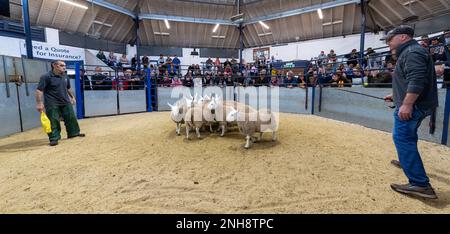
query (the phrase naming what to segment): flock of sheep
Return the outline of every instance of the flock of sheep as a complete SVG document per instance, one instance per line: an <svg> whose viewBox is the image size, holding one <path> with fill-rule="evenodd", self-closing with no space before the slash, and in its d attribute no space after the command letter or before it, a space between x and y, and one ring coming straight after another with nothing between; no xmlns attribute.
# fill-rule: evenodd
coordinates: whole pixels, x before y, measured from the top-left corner
<svg viewBox="0 0 450 234"><path fill-rule="evenodd" d="M263 109L257 110L247 105L237 102L229 100L223 100L217 96L208 97L210 96L198 97L196 93L195 97L190 96L182 98L173 104L168 103L171 109L171 118L176 124L176 132L179 136L182 124L185 124L186 130L186 138L189 139L190 130L196 129L197 138L201 138L200 130L204 127L209 126L210 132L214 132L213 125L219 125L218 131L222 131L220 137L224 137L227 129L233 126L237 126L241 134L245 136L246 143L244 147L248 149L255 140L260 142L263 132L272 132L272 141L276 141L276 133L278 130L278 120L276 114L267 109ZM258 137L254 137L255 134L259 134Z"/></svg>

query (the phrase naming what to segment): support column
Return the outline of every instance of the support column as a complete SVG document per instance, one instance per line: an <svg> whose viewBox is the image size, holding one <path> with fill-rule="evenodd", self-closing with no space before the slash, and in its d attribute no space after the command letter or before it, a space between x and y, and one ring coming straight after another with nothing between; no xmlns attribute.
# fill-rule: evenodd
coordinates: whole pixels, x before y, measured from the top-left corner
<svg viewBox="0 0 450 234"><path fill-rule="evenodd" d="M29 12L29 7L28 0L22 0L22 7L23 21L26 45L27 57L29 59L33 59L33 52L32 45L31 30Z"/></svg>
<svg viewBox="0 0 450 234"><path fill-rule="evenodd" d="M83 105L84 107L84 101L82 93L82 89L84 85L84 80L82 80L80 72L80 63L77 62L75 65L75 89L76 101L77 119L83 119L84 117L84 110Z"/></svg>
<svg viewBox="0 0 450 234"><path fill-rule="evenodd" d="M141 67L140 50L140 45L139 28L139 18L137 15L135 19L134 18L135 24L135 31L136 39L135 43L136 49L136 53L137 71L140 71Z"/></svg>
<svg viewBox="0 0 450 234"><path fill-rule="evenodd" d="M243 69L243 63L242 58L244 46L243 37L243 26L244 25L240 24L239 29L240 46L239 53L240 69L241 73Z"/></svg>
<svg viewBox="0 0 450 234"><path fill-rule="evenodd" d="M361 0L360 2L361 12L361 30L360 49L360 56L359 63L361 67L362 67L364 55L365 42L365 38L366 18L366 12L365 8L366 8L365 4L366 4L365 0Z"/></svg>

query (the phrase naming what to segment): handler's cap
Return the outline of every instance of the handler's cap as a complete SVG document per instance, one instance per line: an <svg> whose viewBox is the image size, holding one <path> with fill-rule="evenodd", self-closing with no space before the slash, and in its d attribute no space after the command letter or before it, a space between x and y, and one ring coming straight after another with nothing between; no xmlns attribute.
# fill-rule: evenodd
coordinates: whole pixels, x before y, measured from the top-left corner
<svg viewBox="0 0 450 234"><path fill-rule="evenodd" d="M385 36L380 39L388 42L396 35L402 34L406 34L412 37L414 37L414 29L411 27L407 25L402 25L395 28L388 32Z"/></svg>

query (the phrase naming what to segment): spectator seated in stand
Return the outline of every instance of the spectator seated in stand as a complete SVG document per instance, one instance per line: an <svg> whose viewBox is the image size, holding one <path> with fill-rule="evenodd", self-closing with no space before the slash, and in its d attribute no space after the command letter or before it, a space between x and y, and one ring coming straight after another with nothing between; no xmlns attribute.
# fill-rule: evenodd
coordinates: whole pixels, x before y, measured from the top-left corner
<svg viewBox="0 0 450 234"><path fill-rule="evenodd" d="M213 66L214 64L213 65L213 61L210 57L206 60L205 67L207 71L212 71Z"/></svg>
<svg viewBox="0 0 450 234"><path fill-rule="evenodd" d="M438 62L445 61L447 60L445 51L445 47L443 43L440 42L439 38L433 38L432 41L432 43L430 47L430 53L432 56L433 60L435 63Z"/></svg>
<svg viewBox="0 0 450 234"><path fill-rule="evenodd" d="M167 70L164 74L163 78L160 83L161 85L161 87L170 87L172 83L172 80L171 79L168 71Z"/></svg>
<svg viewBox="0 0 450 234"><path fill-rule="evenodd" d="M260 75L259 73L259 77L256 78L254 82L254 86L256 87L265 86L269 86L269 82L266 76L266 72L265 70L261 70Z"/></svg>
<svg viewBox="0 0 450 234"><path fill-rule="evenodd" d="M196 64L194 67L194 75L197 76L201 76L202 74L201 69L199 65L200 64Z"/></svg>
<svg viewBox="0 0 450 234"><path fill-rule="evenodd" d="M179 75L180 73L180 68L181 62L177 56L178 55L174 55L174 57L172 61L173 66L173 70L175 74Z"/></svg>
<svg viewBox="0 0 450 234"><path fill-rule="evenodd" d="M172 79L171 87L174 87L183 85L182 81L181 80L178 76L174 76Z"/></svg>
<svg viewBox="0 0 450 234"><path fill-rule="evenodd" d="M318 66L322 66L326 64L327 62L328 64L328 57L325 53L324 51L320 51L322 52L319 54L317 62Z"/></svg>
<svg viewBox="0 0 450 234"><path fill-rule="evenodd" d="M330 52L327 56L328 60L328 63L336 63L337 61L337 55L336 55L334 50L332 50L334 49L330 50ZM333 64L332 66L334 66Z"/></svg>
<svg viewBox="0 0 450 234"><path fill-rule="evenodd" d="M158 69L160 74L165 74L166 68L166 61L163 57L163 54L160 54L160 56L158 60Z"/></svg>
<svg viewBox="0 0 450 234"><path fill-rule="evenodd" d="M299 84L300 89L301 88L305 88L309 86L308 85L310 82L311 84L310 79L314 77L313 76L309 77L306 77L303 72L301 72L296 76L293 77L296 78Z"/></svg>
<svg viewBox="0 0 450 234"><path fill-rule="evenodd" d="M102 68L97 66L95 69L95 74L91 76L92 86L93 90L106 90L107 88L108 83L107 81L107 77L106 75L102 73Z"/></svg>
<svg viewBox="0 0 450 234"><path fill-rule="evenodd" d="M241 72L237 72L235 73L233 72L232 78L236 83L236 85L241 86L244 84L244 77Z"/></svg>
<svg viewBox="0 0 450 234"><path fill-rule="evenodd" d="M332 73L325 73L321 74L318 78L318 84L322 85L323 86L330 86L330 85L332 82Z"/></svg>
<svg viewBox="0 0 450 234"><path fill-rule="evenodd" d="M314 71L313 76L314 77L310 77L309 82L310 86L314 87L317 86L317 85L319 81L319 77L320 79L319 73L318 71Z"/></svg>
<svg viewBox="0 0 450 234"><path fill-rule="evenodd" d="M214 63L214 66L215 72L221 71L222 67L221 61L220 61L219 57L217 57Z"/></svg>
<svg viewBox="0 0 450 234"><path fill-rule="evenodd" d="M382 60L381 56L377 53L373 49L369 47L365 56L365 60L367 64L367 67L375 69L380 67L382 62Z"/></svg>
<svg viewBox="0 0 450 234"><path fill-rule="evenodd" d="M354 66L357 66L352 63L350 63L347 68L344 69L345 74L348 79L351 80L354 76Z"/></svg>
<svg viewBox="0 0 450 234"><path fill-rule="evenodd" d="M203 79L203 86L213 86L215 85L214 80L212 77L212 73L211 72L207 72L206 71L205 76Z"/></svg>
<svg viewBox="0 0 450 234"><path fill-rule="evenodd" d="M97 58L101 60L106 64L108 63L108 61L103 51L101 50L100 49L96 56Z"/></svg>
<svg viewBox="0 0 450 234"><path fill-rule="evenodd" d="M246 86L244 87L251 86L255 83L254 82L251 76L250 77L250 72L248 71L244 78L244 84L242 85Z"/></svg>
<svg viewBox="0 0 450 234"><path fill-rule="evenodd" d="M357 66L353 69L352 84L360 84L360 86L363 82L363 76L361 68L358 66Z"/></svg>
<svg viewBox="0 0 450 234"><path fill-rule="evenodd" d="M131 68L133 69L137 69L137 55L135 55L131 60Z"/></svg>
<svg viewBox="0 0 450 234"><path fill-rule="evenodd" d="M225 59L227 60L223 63L223 67L226 68L229 64L230 68L232 64L231 63L229 60L230 59Z"/></svg>
<svg viewBox="0 0 450 234"><path fill-rule="evenodd" d="M128 90L129 88L129 81L131 77L125 78L125 74L122 69L119 69L117 74L118 74L117 78L112 80L112 89L115 90Z"/></svg>
<svg viewBox="0 0 450 234"><path fill-rule="evenodd" d="M227 74L227 76L232 74L232 70L231 65L228 65L226 66L224 72L226 76Z"/></svg>
<svg viewBox="0 0 450 234"><path fill-rule="evenodd" d="M194 84L191 74L188 73L185 77L185 79L183 81L183 86L188 87L193 87L194 85Z"/></svg>
<svg viewBox="0 0 450 234"><path fill-rule="evenodd" d="M130 66L129 62L126 56L126 54L122 54L121 58L119 60L118 66L121 67L125 68L129 68Z"/></svg>
<svg viewBox="0 0 450 234"><path fill-rule="evenodd" d="M86 74L86 73L85 69L80 69L80 83L83 87L82 91L92 90L92 87L91 80Z"/></svg>
<svg viewBox="0 0 450 234"><path fill-rule="evenodd" d="M142 58L142 62L141 60L142 65L144 68L144 69L148 68L149 64L149 57L146 55L145 54Z"/></svg>
<svg viewBox="0 0 450 234"><path fill-rule="evenodd" d="M422 35L421 40L419 44L423 47L427 49L429 49L429 45L430 45L428 36L423 36Z"/></svg>
<svg viewBox="0 0 450 234"><path fill-rule="evenodd" d="M346 56L347 60L347 64L348 66L353 65L354 68L358 63L359 54L358 53L356 49L353 49L351 53Z"/></svg>
<svg viewBox="0 0 450 234"><path fill-rule="evenodd" d="M108 66L113 67L115 67L117 64L117 58L114 53L115 52L111 51L108 57Z"/></svg>
<svg viewBox="0 0 450 234"><path fill-rule="evenodd" d="M124 73L125 80L128 82L129 88L131 90L140 90L144 89L144 76L140 76L135 70L134 72L130 69L126 69Z"/></svg>
<svg viewBox="0 0 450 234"><path fill-rule="evenodd" d="M279 81L277 77L275 76L271 76L270 85L272 87L280 86L279 85Z"/></svg>
<svg viewBox="0 0 450 234"><path fill-rule="evenodd" d="M390 72L380 71L376 70L372 72L372 76L368 79L369 87L387 88L392 87L392 76Z"/></svg>
<svg viewBox="0 0 450 234"><path fill-rule="evenodd" d="M340 87L338 88L345 87L351 87L351 83L346 77L344 73L337 71L339 72L334 73L332 76L331 86L334 87Z"/></svg>
<svg viewBox="0 0 450 234"><path fill-rule="evenodd" d="M287 76L285 80L284 81L284 87L289 88L293 88L298 86L298 81L294 76L293 72L292 71L288 71L287 74Z"/></svg>
<svg viewBox="0 0 450 234"><path fill-rule="evenodd" d="M225 85L228 86L233 86L234 84L234 82L232 78L232 74L226 74L225 77Z"/></svg>

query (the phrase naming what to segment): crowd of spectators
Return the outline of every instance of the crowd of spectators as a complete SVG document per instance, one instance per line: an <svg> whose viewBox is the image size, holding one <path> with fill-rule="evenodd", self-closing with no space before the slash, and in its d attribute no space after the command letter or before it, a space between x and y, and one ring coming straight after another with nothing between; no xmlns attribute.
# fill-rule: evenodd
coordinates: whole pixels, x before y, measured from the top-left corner
<svg viewBox="0 0 450 234"><path fill-rule="evenodd" d="M323 50L312 62L307 73L307 77L318 77L311 82L317 81L317 83L326 86L340 87L351 86L357 84L372 87L390 87L392 82L393 73L396 63L396 56L388 51L378 52L369 47L364 53L363 59L360 59L360 54L355 48L347 55L337 56L332 49L327 55ZM428 49L432 58L436 65L437 79L448 82L448 69L444 68L450 66L449 62L450 46L450 32L446 32L442 37L429 38L425 36L419 42L423 47Z"/></svg>
<svg viewBox="0 0 450 234"><path fill-rule="evenodd" d="M91 75L86 75L86 73L83 69L81 72L81 76L84 88L84 90L143 90L145 87L145 74L143 70L139 72L130 68L118 70L117 75L115 71L112 73L103 71L102 67L97 66L93 74Z"/></svg>
<svg viewBox="0 0 450 234"><path fill-rule="evenodd" d="M165 56L161 54L157 61L151 62L146 54L139 60L143 69L150 68L150 76L153 82L159 86L164 87L184 86L191 87L200 83L204 86L277 86L291 88L298 87L303 88L318 85L336 87L350 87L354 85L362 85L372 87L390 87L396 62L395 54L392 54L388 51L380 49L381 53L369 47L364 53L364 57L360 59L360 52L354 48L350 53L338 56L333 49L326 53L322 50L317 57L313 59L308 67L300 69L278 69L274 68L275 59L273 55L270 59L265 57L256 58L254 63L240 63L234 58L223 61L219 58L213 59L209 57L206 61L200 64L192 64L188 66L182 66L180 59L176 56ZM118 60L112 51L106 58L102 50L96 56L110 66L118 69L118 82L101 76L101 70L92 76L90 87L95 87L103 89L115 88L118 84L120 89L135 89L144 87L144 74L136 72L137 62L136 55L129 63L124 53ZM436 69L438 77L443 78L447 69L443 69L446 62L448 67L448 56L450 49L450 35L448 31L443 37L430 39L423 36L419 43L429 50L432 58L437 65ZM93 81L95 85L91 86Z"/></svg>

